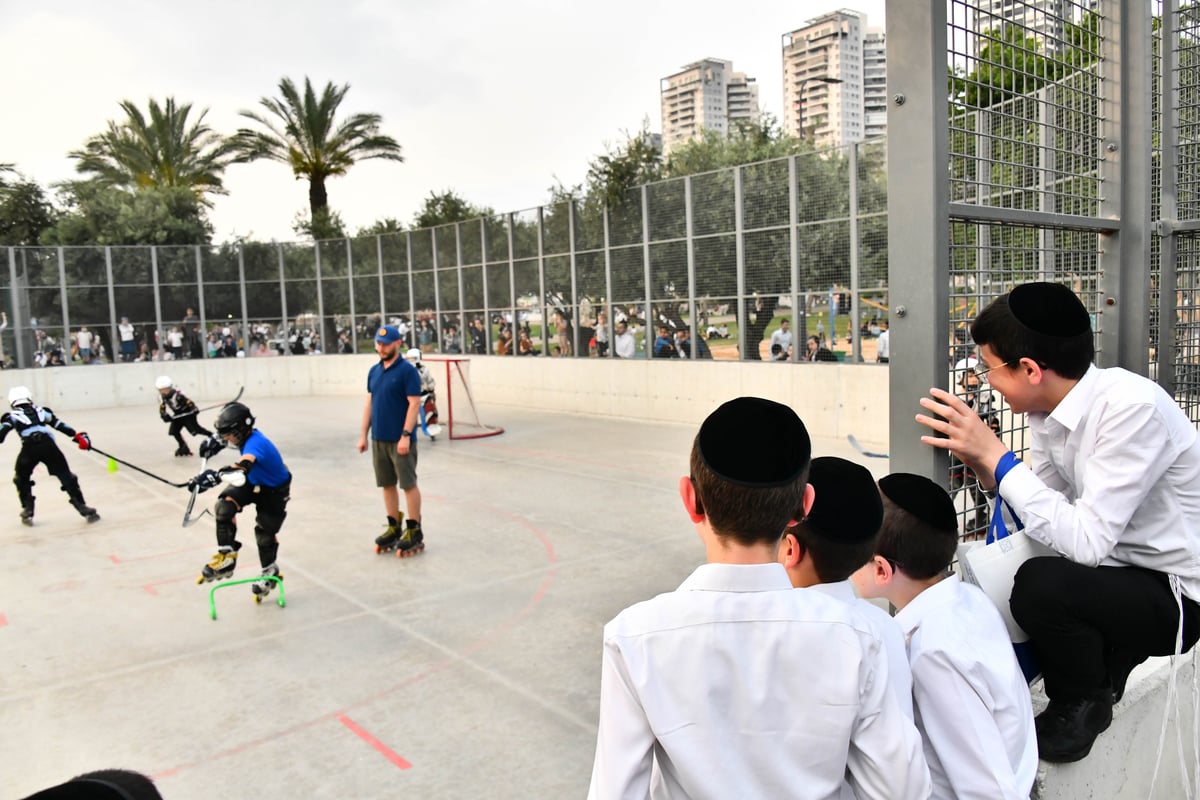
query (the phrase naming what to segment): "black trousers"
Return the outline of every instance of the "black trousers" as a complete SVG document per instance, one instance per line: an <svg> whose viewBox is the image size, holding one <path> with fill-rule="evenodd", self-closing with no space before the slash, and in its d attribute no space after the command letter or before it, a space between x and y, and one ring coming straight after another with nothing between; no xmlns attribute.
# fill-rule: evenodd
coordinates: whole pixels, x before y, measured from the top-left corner
<svg viewBox="0 0 1200 800"><path fill-rule="evenodd" d="M1107 695L1111 686L1110 667L1120 664L1133 664L1147 657L1174 654L1180 614L1166 574L1136 567L1088 567L1060 557L1044 557L1027 560L1016 573L1010 606L1015 621L1029 634L1044 675L1046 695L1053 700L1099 699ZM1183 596L1183 652L1189 650L1200 637L1200 605Z"/></svg>
<svg viewBox="0 0 1200 800"><path fill-rule="evenodd" d="M32 494L32 472L39 463L44 464L50 474L57 478L72 502L82 503L83 499L77 478L71 471L64 455L51 437L47 434L35 433L22 441L22 446L15 461L14 480L22 507L30 508L34 498Z"/></svg>
<svg viewBox="0 0 1200 800"><path fill-rule="evenodd" d="M190 433L194 435L200 435L211 436L212 432L200 425L197 418L198 414L193 413L187 415L176 417L170 421L169 435L175 438L180 446L186 446L185 441L180 432L184 427Z"/></svg>

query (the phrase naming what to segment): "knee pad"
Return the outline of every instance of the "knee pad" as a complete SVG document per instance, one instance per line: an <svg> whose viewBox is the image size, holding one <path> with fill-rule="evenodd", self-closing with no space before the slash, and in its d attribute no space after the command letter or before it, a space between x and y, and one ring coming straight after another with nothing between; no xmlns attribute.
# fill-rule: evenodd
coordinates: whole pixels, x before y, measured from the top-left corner
<svg viewBox="0 0 1200 800"><path fill-rule="evenodd" d="M272 540L281 528L286 516L286 512L282 512L278 515L266 513L261 513L257 516L255 531L256 537L260 544L265 540Z"/></svg>
<svg viewBox="0 0 1200 800"><path fill-rule="evenodd" d="M239 506L235 503L227 498L221 497L214 506L213 513L218 523L232 523L235 519L237 514L240 510Z"/></svg>

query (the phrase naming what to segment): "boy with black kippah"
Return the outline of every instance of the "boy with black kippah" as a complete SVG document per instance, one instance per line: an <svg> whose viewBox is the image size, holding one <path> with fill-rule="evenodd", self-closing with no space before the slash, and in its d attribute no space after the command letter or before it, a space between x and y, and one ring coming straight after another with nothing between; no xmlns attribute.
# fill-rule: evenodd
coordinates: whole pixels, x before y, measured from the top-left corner
<svg viewBox="0 0 1200 800"><path fill-rule="evenodd" d="M947 573L958 543L957 517L953 502L944 489L924 476L897 472L878 481L885 513L874 559L853 577L861 597L884 597L898 609L895 619L907 641L916 717L933 782L933 797L941 800L1028 799L1038 769L1031 698L1000 613L981 590Z"/></svg>
<svg viewBox="0 0 1200 800"><path fill-rule="evenodd" d="M789 797L801 787L806 798L837 798L847 781L860 798L927 798L930 782L915 729L886 690L886 661L878 641L850 607L814 592L794 591L776 555L785 528L808 512L814 495L806 480L812 447L804 425L790 408L765 399L744 397L724 403L704 421L693 443L689 475L679 479L680 498L706 549L707 559L677 590L627 608L605 626L598 738L589 798L647 798L654 775L656 796L679 798Z"/></svg>
<svg viewBox="0 0 1200 800"><path fill-rule="evenodd" d="M1066 556L1029 559L1017 571L1010 603L1013 618L1029 636L1044 676L1049 705L1037 718L1038 750L1045 761L1070 762L1086 757L1098 735L1111 724L1113 703L1120 699L1130 670L1146 657L1189 650L1200 637L1200 443L1196 428L1161 386L1120 368L1095 368L1092 320L1083 304L1068 287L1047 282L1020 285L985 308L971 326L972 337L980 349L980 368L1015 413L1026 413L1031 434L1030 465L1025 467L963 402L936 388L920 404L937 416L917 415L917 420L939 434L921 437L924 443L950 450L972 469L986 488L994 487L1025 525L1025 534Z"/></svg>
<svg viewBox="0 0 1200 800"><path fill-rule="evenodd" d="M811 509L801 523L788 527L779 547L779 562L783 564L794 588L809 588L849 604L864 617L884 647L888 663L888 685L898 704L909 719L913 718L911 690L912 682L905 642L897 626L885 610L858 596L849 577L873 558L883 518L883 505L873 475L862 465L837 457L820 457L812 460L808 481L815 494Z"/></svg>

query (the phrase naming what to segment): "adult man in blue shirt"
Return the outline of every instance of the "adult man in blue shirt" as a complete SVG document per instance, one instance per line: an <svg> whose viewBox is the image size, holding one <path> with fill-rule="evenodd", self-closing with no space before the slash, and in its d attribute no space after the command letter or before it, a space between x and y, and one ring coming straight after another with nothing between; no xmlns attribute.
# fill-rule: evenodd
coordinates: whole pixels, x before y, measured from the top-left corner
<svg viewBox="0 0 1200 800"><path fill-rule="evenodd" d="M357 446L359 452L366 452L370 432L373 464L377 484L383 491L388 527L375 541L377 554L398 548L401 557L421 552L424 548L421 524L421 499L416 472L417 461L416 430L421 399L421 382L417 370L400 355L402 337L396 326L383 326L376 331L375 346L381 361L370 369L367 382L368 396L363 414L361 433ZM402 529L403 516L399 510L399 494L397 486L404 491L408 517Z"/></svg>

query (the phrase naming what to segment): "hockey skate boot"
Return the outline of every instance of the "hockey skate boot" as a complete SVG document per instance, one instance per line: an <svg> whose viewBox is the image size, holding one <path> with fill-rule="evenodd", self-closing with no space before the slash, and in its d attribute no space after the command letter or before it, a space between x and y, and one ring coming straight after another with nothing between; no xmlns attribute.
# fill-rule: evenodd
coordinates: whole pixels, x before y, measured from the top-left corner
<svg viewBox="0 0 1200 800"><path fill-rule="evenodd" d="M397 556L401 558L415 555L423 551L425 547L423 540L423 533L419 521L410 520L407 521L407 527L402 536L399 537L398 551Z"/></svg>
<svg viewBox="0 0 1200 800"><path fill-rule="evenodd" d="M81 516L85 518L88 523L93 523L99 521L100 517L96 509L86 505L82 500L78 501L72 501L72 504Z"/></svg>
<svg viewBox="0 0 1200 800"><path fill-rule="evenodd" d="M188 447L186 444L181 444L177 449L174 454L177 457L188 457L193 455L192 451Z"/></svg>
<svg viewBox="0 0 1200 800"><path fill-rule="evenodd" d="M379 536L375 539L375 550L376 554L380 554L389 552L399 547L402 531L403 514L401 513L398 520L388 516L388 526L384 533Z"/></svg>
<svg viewBox="0 0 1200 800"><path fill-rule="evenodd" d="M262 570L263 580L255 581L251 586L255 602L260 603L266 598L275 587L276 581L265 579L265 576L276 576L282 581L283 577L279 570L277 564L273 563Z"/></svg>
<svg viewBox="0 0 1200 800"><path fill-rule="evenodd" d="M203 568L201 576L197 580L197 584L225 579L233 574L236 566L237 552L230 548L221 548Z"/></svg>

